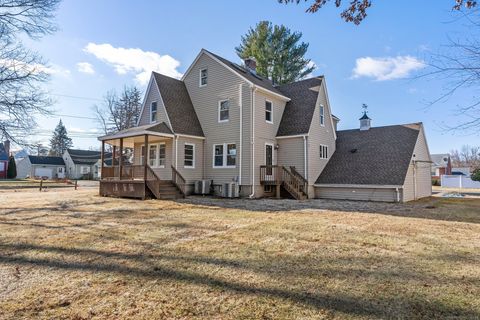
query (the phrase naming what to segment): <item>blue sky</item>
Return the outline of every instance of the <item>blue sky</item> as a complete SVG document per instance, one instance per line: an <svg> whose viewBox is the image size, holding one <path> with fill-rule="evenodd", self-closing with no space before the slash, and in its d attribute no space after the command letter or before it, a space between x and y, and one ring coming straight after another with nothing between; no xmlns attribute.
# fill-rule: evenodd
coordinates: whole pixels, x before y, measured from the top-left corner
<svg viewBox="0 0 480 320"><path fill-rule="evenodd" d="M425 125L431 153L447 152L464 144L478 144L478 135L454 134L441 129L442 122L453 124L463 119L454 116L457 104L467 103L473 94L466 92L428 108L426 104L442 94L446 82L425 79L411 80L421 70L421 62L427 60L431 51L436 52L447 40L447 35L456 36L466 29L464 22L451 12L454 0L426 0L386 1L374 0L367 19L359 26L344 22L339 18L340 11L331 4L316 14L305 14L306 5L281 5L275 0L213 1L163 1L65 0L60 7L56 19L60 31L37 41L28 41L29 46L39 51L49 62L53 77L47 87L56 101L54 108L57 114L77 117L55 116L39 120L42 130L35 140L46 141L61 117L78 148L98 148L99 144L95 138L97 127L92 110L94 104L99 104L107 91L113 89L120 90L125 85L137 85L145 91L145 80L152 69L174 76L179 76L186 70L202 47L234 61L238 61L233 48L239 44L241 35L260 20L268 20L303 33L303 40L310 43L308 55L317 65L314 75L325 75L333 113L341 118L340 129L357 128L363 102L369 105L369 114L375 126L423 121Z"/></svg>

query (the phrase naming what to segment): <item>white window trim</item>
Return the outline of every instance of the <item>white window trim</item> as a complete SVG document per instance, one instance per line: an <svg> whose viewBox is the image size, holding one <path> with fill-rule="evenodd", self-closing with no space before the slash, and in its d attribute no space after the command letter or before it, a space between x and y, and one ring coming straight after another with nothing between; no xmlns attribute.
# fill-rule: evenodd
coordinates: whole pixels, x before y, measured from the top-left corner
<svg viewBox="0 0 480 320"><path fill-rule="evenodd" d="M236 154L235 161L235 165L233 166L229 165L231 166L226 165L227 163L227 159L228 153L227 146L232 144L235 145L236 151L238 150L237 143L231 142L227 143L225 143L213 144L212 153L212 168L217 169L225 169L225 168L229 169L236 168L236 166L238 159L237 154L238 156L238 151ZM223 146L223 153L222 158L223 156L223 165L221 166L216 166L215 163L215 150L216 146Z"/></svg>
<svg viewBox="0 0 480 320"><path fill-rule="evenodd" d="M159 165L160 159L160 145L164 145L165 147L165 163L167 159L166 154L167 150L165 142L160 142L158 143L150 143L148 144L149 148L147 154L147 162L149 165L150 155L150 146L155 145L157 146L156 151L155 161L155 165L149 167L156 168L165 168L165 165ZM145 158L143 162L141 161L144 156L142 150L145 146L145 144L141 144L140 147L140 162L142 166L145 162Z"/></svg>
<svg viewBox="0 0 480 320"><path fill-rule="evenodd" d="M329 149L327 145L320 144L319 147L319 155L320 159L328 159L328 149ZM327 153L326 158L324 155L323 158L320 154L320 150L323 150L322 147L325 147L326 155ZM323 154L323 151L322 152Z"/></svg>
<svg viewBox="0 0 480 320"><path fill-rule="evenodd" d="M150 106L150 123L153 123L158 121L158 101L151 101ZM156 119L154 122L152 115L153 117L152 108L152 104L155 103L156 103Z"/></svg>
<svg viewBox="0 0 480 320"><path fill-rule="evenodd" d="M223 99L225 100L220 100L218 103L218 123L222 123L229 122L230 116L230 100L228 99ZM228 115L228 119L224 120L221 120L220 116L221 112L221 106L222 102L229 102Z"/></svg>
<svg viewBox="0 0 480 320"><path fill-rule="evenodd" d="M208 84L208 68L200 68L199 73L199 87L206 87ZM202 71L203 71L205 70L207 71L207 75L206 80L207 78L207 82L206 84L202 84Z"/></svg>
<svg viewBox="0 0 480 320"><path fill-rule="evenodd" d="M193 169L195 168L196 156L195 158L196 145L192 143L184 143L184 168ZM185 146L188 146L186 145L194 147L193 148L193 153L192 166L186 166L185 163Z"/></svg>
<svg viewBox="0 0 480 320"><path fill-rule="evenodd" d="M265 119L266 123L273 124L273 108L274 110L273 102L269 100L266 100L265 103L265 115L267 111L266 108L266 104L269 102L271 105L271 112L270 110L271 117L271 121L269 121Z"/></svg>
<svg viewBox="0 0 480 320"><path fill-rule="evenodd" d="M319 118L320 126L325 127L325 108L323 104L320 104L319 109ZM322 111L323 109L323 113ZM322 120L323 118L323 122Z"/></svg>

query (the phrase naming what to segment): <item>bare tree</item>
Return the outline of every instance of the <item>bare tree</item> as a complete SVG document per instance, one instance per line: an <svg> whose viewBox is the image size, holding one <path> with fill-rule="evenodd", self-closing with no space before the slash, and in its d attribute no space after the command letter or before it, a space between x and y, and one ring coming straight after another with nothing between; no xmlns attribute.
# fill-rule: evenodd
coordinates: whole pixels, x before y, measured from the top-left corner
<svg viewBox="0 0 480 320"><path fill-rule="evenodd" d="M0 135L19 144L25 144L28 135L36 125L35 116L39 114L45 114L49 112L49 107L52 102L41 88L41 84L48 80L49 73L44 61L38 54L25 48L18 38L23 34L33 39L38 39L55 31L56 27L52 22L56 8L61 0L0 0L0 115Z"/></svg>
<svg viewBox="0 0 480 320"><path fill-rule="evenodd" d="M452 150L450 153L451 160L454 167L461 167L480 168L480 146L473 146L465 145L459 150Z"/></svg>
<svg viewBox="0 0 480 320"><path fill-rule="evenodd" d="M323 7L328 3L334 2L334 3L337 8L342 6L345 2L348 2L340 14L341 18L347 22L352 22L356 25L359 25L367 16L367 10L372 6L372 0L351 0L347 1L337 0L276 0L280 3L294 3L298 4L302 2L308 2L310 3L306 11L310 13L314 13ZM469 9L474 7L478 4L476 0L453 0L454 2L453 10L460 10L465 7Z"/></svg>
<svg viewBox="0 0 480 320"><path fill-rule="evenodd" d="M119 97L115 91L110 91L105 95L103 105L94 105L94 110L98 123L105 134L130 128L136 126L140 115L141 103L141 93L137 87L125 87Z"/></svg>

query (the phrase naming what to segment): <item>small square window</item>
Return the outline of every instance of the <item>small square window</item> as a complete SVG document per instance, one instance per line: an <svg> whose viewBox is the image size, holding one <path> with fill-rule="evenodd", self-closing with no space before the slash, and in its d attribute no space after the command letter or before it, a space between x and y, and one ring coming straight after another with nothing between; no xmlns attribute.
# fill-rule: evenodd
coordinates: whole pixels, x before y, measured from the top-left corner
<svg viewBox="0 0 480 320"><path fill-rule="evenodd" d="M219 122L227 122L229 119L229 107L230 105L229 100L224 100L219 102Z"/></svg>
<svg viewBox="0 0 480 320"><path fill-rule="evenodd" d="M266 122L271 123L273 123L273 109L272 102L268 101L266 101L265 106L265 118Z"/></svg>
<svg viewBox="0 0 480 320"><path fill-rule="evenodd" d="M205 68L200 70L200 75L199 86L202 87L207 85L208 81L208 70Z"/></svg>
<svg viewBox="0 0 480 320"><path fill-rule="evenodd" d="M324 145L320 145L320 158L323 159L328 159L328 146Z"/></svg>

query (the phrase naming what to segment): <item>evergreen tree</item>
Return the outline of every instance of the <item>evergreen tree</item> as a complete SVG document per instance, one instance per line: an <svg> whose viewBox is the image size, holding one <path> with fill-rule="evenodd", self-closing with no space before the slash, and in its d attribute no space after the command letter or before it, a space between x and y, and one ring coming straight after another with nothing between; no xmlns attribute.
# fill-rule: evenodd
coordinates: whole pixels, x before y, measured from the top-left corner
<svg viewBox="0 0 480 320"><path fill-rule="evenodd" d="M60 120L54 131L52 139L50 141L51 150L50 151L50 155L55 156L62 156L65 151L67 148L71 148L73 146L72 139L68 137L68 134L66 129L61 120Z"/></svg>
<svg viewBox="0 0 480 320"><path fill-rule="evenodd" d="M7 173L7 177L8 179L12 179L16 178L17 174L16 165L15 160L13 156L10 156L9 159Z"/></svg>
<svg viewBox="0 0 480 320"><path fill-rule="evenodd" d="M254 57L257 63L257 72L258 74L271 80L275 84L283 84L292 82L304 78L314 71L315 68L310 59L304 58L310 44L303 42L299 43L302 36L302 32L293 32L288 28L282 25L274 25L268 21L262 21L257 24L255 28L250 28L246 35L242 36L240 45L235 48L238 56L242 59Z"/></svg>

